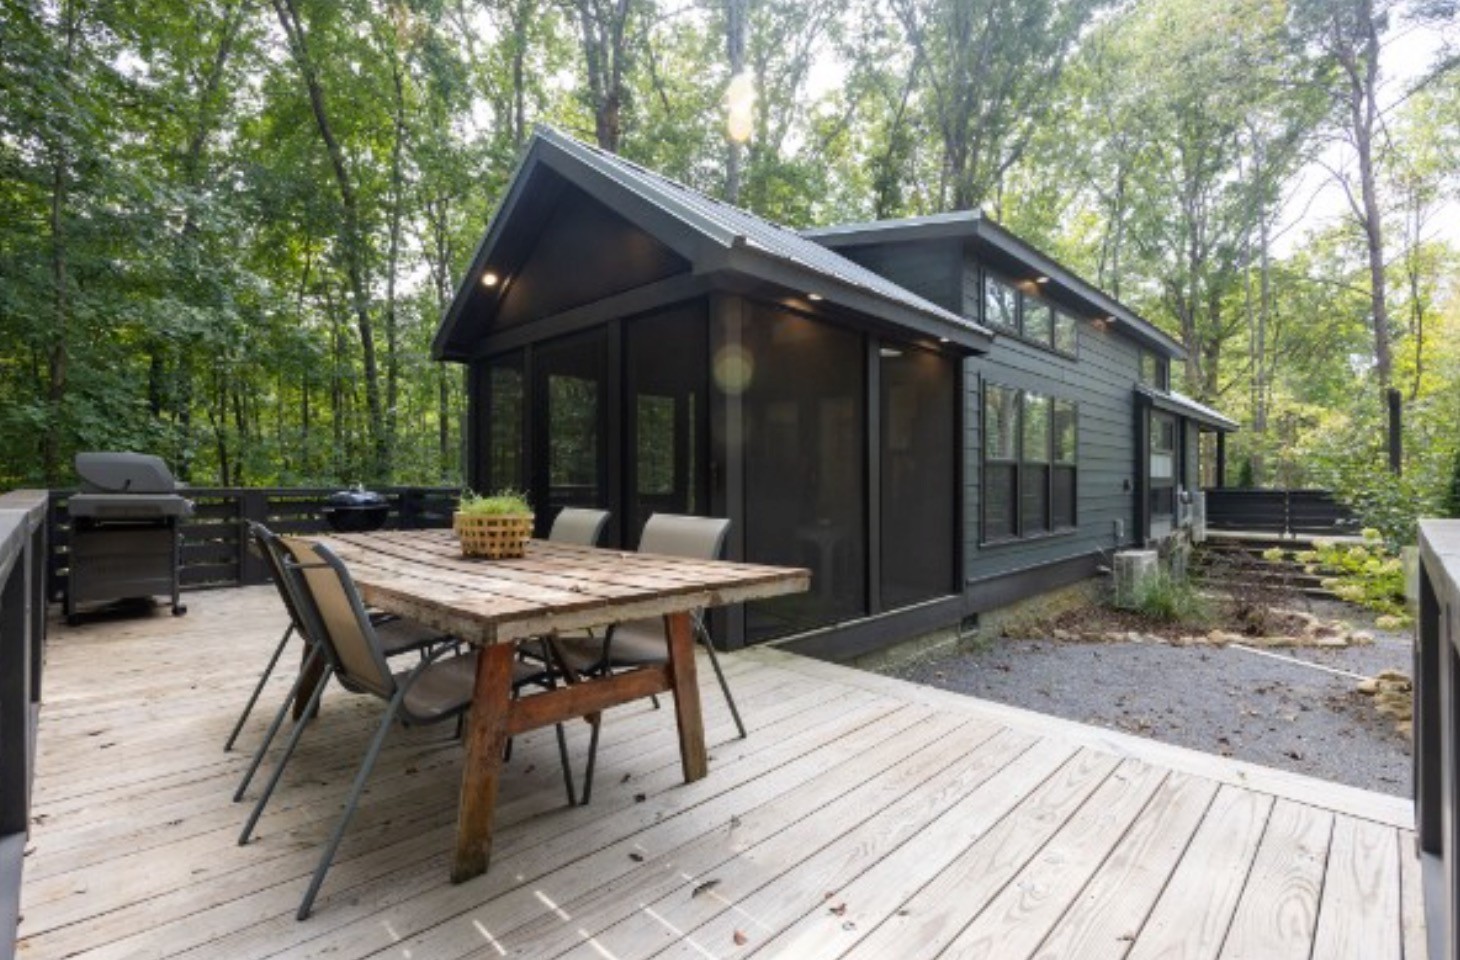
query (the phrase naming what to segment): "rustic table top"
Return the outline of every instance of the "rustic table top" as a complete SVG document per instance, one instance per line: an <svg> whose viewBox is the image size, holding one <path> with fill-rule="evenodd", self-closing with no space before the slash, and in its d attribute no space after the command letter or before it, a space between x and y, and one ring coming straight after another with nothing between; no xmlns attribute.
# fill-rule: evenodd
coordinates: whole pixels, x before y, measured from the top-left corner
<svg viewBox="0 0 1460 960"><path fill-rule="evenodd" d="M700 560L532 540L522 558L495 560L462 557L455 534L450 529L326 535L312 538L327 545L346 562L366 604L418 620L469 642L493 643L806 591L810 574L806 569Z"/></svg>

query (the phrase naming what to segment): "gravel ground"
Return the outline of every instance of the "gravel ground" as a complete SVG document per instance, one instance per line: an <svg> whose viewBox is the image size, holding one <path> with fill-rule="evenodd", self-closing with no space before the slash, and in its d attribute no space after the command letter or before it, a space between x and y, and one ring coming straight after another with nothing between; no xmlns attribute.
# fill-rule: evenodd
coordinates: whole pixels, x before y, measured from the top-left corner
<svg viewBox="0 0 1460 960"><path fill-rule="evenodd" d="M1372 790L1409 797L1411 766L1409 741L1373 710L1371 699L1356 692L1351 678L1237 649L1159 644L1092 644L1000 638L966 650L942 653L886 670L891 675L966 694ZM1338 649L1300 648L1274 650L1282 656L1367 676L1389 667L1411 672L1411 635L1376 630L1368 613L1340 603L1314 602L1311 610L1320 617L1346 620L1375 634L1375 644Z"/></svg>

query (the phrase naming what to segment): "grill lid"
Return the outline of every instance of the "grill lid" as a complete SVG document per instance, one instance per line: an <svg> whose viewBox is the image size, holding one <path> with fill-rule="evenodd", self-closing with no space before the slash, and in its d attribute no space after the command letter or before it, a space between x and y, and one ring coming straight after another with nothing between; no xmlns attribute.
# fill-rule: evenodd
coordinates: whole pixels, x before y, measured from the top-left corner
<svg viewBox="0 0 1460 960"><path fill-rule="evenodd" d="M329 514L329 508L388 508L388 499L382 494L377 492L364 489L362 485L358 485L354 488L335 492L326 499L327 508L324 513Z"/></svg>
<svg viewBox="0 0 1460 960"><path fill-rule="evenodd" d="M172 494L175 490L174 479L163 460L157 456L127 452L81 452L75 456L75 469L81 481L81 493L86 494Z"/></svg>
<svg viewBox="0 0 1460 960"><path fill-rule="evenodd" d="M193 515L193 503L179 495L171 494L76 494L67 499L67 512L73 519L85 518L97 520L127 520L150 521L171 518L181 518Z"/></svg>

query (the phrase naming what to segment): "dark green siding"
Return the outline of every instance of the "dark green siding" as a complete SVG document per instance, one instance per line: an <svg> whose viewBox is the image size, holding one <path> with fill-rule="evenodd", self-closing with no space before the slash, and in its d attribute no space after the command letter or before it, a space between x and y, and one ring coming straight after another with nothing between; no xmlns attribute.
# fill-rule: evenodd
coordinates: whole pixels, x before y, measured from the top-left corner
<svg viewBox="0 0 1460 960"><path fill-rule="evenodd" d="M1130 545L1135 535L1136 471L1134 386L1139 378L1139 349L1132 340L1094 325L1086 315L1078 323L1078 355L1072 359L1006 335L998 336L988 354L964 362L964 507L965 577L970 583ZM980 545L981 391L984 380L1079 402L1077 529L1043 538L984 546ZM844 249L840 252L945 307L979 320L979 265L956 240L900 243ZM1116 538L1117 521L1121 526L1121 539Z"/></svg>
<svg viewBox="0 0 1460 960"><path fill-rule="evenodd" d="M1132 342L1082 320L1078 327L1078 358L1070 359L1009 337L998 338L987 355L966 361L965 562L967 579L974 581L1127 545L1135 535L1135 412L1133 386L1138 376L1139 352ZM984 380L1078 402L1077 530L1039 539L982 546L980 542L979 475L982 448L980 407L981 385ZM1123 539L1116 538L1116 522L1121 523Z"/></svg>

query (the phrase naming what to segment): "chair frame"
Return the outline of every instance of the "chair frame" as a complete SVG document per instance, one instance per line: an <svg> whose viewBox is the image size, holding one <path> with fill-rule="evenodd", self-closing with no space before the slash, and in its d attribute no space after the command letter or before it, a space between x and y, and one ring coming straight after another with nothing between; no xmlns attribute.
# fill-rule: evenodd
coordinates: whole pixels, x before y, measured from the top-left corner
<svg viewBox="0 0 1460 960"><path fill-rule="evenodd" d="M283 569L297 608L305 616L305 635L316 639L309 660L322 655L326 665L303 713L306 718L314 712L330 679L337 678L347 689L353 686L386 701L384 713L354 779L343 810L327 842L295 917L300 921L307 919L346 829L355 812L391 727L398 718L406 725L426 725L456 719L470 709L470 698L453 709L430 716L413 715L404 703L411 688L441 657L456 651L456 644L442 644L423 653L421 661L402 679L390 671L370 617L343 562L325 545L314 544L311 548L319 562L301 562L293 556L283 557ZM355 625L390 689L371 689L370 683L352 683L350 671L344 658L339 655L303 570L328 569L336 576L353 613ZM285 748L239 836L238 844L246 846L302 735L306 723L303 719L294 726ZM564 731L560 724L557 731L559 751L571 806L575 801ZM307 670L302 670L291 693L296 699Z"/></svg>
<svg viewBox="0 0 1460 960"><path fill-rule="evenodd" d="M712 667L737 729L739 739L746 739L748 734L722 669L713 643L704 624L701 610L690 613L691 627L695 640L705 647ZM718 559L722 556L730 527L730 520L722 518L693 517L670 514L653 514L646 523L644 532L647 536L656 517L670 519L692 519L698 521L717 521L720 526L714 546L707 559ZM584 782L582 804L587 805L590 799L601 725L601 714L593 721ZM614 670L611 647L616 628L614 624L605 632L600 660L586 671L591 675L606 675ZM668 640L668 625L664 624L666 647ZM566 661L559 655L563 668L567 669ZM655 552L645 551L641 537L640 552ZM654 706L658 708L658 699L653 698Z"/></svg>

